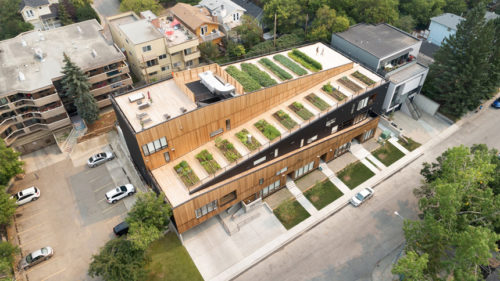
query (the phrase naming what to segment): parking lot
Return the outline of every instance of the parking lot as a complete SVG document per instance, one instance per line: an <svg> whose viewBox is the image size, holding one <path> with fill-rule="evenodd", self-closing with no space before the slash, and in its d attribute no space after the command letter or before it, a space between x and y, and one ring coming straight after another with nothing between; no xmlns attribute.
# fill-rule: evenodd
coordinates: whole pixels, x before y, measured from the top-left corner
<svg viewBox="0 0 500 281"><path fill-rule="evenodd" d="M40 189L41 195L38 200L19 207L15 215L16 239L23 257L33 251L49 245L54 249L54 257L20 273L28 280L93 280L86 274L92 256L109 240L113 237L112 228L123 220L128 210L135 201L135 196L127 197L114 204L107 204L104 194L116 186L131 182L121 163L127 160L118 158L92 169L84 165L86 157L78 160L68 158L29 174L21 181L17 182L10 192L13 193L34 185Z"/></svg>

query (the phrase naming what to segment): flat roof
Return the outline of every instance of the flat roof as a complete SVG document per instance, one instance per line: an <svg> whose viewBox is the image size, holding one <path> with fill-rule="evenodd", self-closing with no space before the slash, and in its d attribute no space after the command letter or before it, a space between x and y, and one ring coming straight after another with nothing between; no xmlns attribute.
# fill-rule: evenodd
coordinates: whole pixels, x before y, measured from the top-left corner
<svg viewBox="0 0 500 281"><path fill-rule="evenodd" d="M164 36L146 19L142 19L136 21L119 25L119 27L126 36L135 44L139 44L143 43L162 38Z"/></svg>
<svg viewBox="0 0 500 281"><path fill-rule="evenodd" d="M125 59L124 55L115 45L108 42L101 33L102 27L96 20L94 19L45 31L32 31L20 34L16 37L0 42L0 95L12 92L28 92L47 87L52 86L52 79L62 76L61 70L63 66L63 53L67 54L74 63L84 70L93 68ZM43 55L43 60L38 59L35 54L35 50L40 50ZM24 76L24 80L20 80L20 76Z"/></svg>
<svg viewBox="0 0 500 281"><path fill-rule="evenodd" d="M372 54L378 58L382 58L409 47L420 41L420 40L403 31L384 23L375 25L361 23L350 27L348 30L335 34L338 36L358 47Z"/></svg>
<svg viewBox="0 0 500 281"><path fill-rule="evenodd" d="M395 72L394 74L387 77L390 81L396 84L403 82L408 79L414 77L420 73L424 72L428 70L428 68L423 65L422 65L415 61L415 63L409 66Z"/></svg>

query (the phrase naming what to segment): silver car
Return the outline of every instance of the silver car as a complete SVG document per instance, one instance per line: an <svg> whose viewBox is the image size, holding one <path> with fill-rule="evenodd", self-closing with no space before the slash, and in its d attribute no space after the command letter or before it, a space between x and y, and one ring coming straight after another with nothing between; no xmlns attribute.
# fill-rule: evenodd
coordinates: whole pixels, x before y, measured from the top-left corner
<svg viewBox="0 0 500 281"><path fill-rule="evenodd" d="M40 196L40 190L34 186L31 187L23 190L19 192L12 196L10 197L15 200L16 200L16 204L19 206L27 203L33 201L37 200Z"/></svg>
<svg viewBox="0 0 500 281"><path fill-rule="evenodd" d="M135 193L135 189L133 185L131 184L124 184L126 185L119 186L109 191L105 194L106 200L109 203L113 204L124 197L133 195Z"/></svg>
<svg viewBox="0 0 500 281"><path fill-rule="evenodd" d="M350 199L350 203L354 206L357 207L367 200L371 198L372 197L374 192L373 189L369 188L365 188Z"/></svg>
<svg viewBox="0 0 500 281"><path fill-rule="evenodd" d="M103 152L92 155L89 159L88 158L87 165L91 168L95 167L107 161L110 161L114 159L115 157L115 155L111 152Z"/></svg>
<svg viewBox="0 0 500 281"><path fill-rule="evenodd" d="M26 256L26 257L22 258L19 264L19 269L22 270L26 270L31 267L43 261L47 260L53 256L54 252L52 248L48 246L43 248L42 248L31 253Z"/></svg>

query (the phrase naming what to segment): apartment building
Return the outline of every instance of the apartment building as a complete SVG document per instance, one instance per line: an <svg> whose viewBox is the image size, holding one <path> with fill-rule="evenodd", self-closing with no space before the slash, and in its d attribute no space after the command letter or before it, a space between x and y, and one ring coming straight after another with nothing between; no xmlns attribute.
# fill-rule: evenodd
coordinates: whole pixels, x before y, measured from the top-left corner
<svg viewBox="0 0 500 281"><path fill-rule="evenodd" d="M22 153L27 153L48 145L55 143L53 134L56 130L72 125L69 116L78 114L72 101L64 97L61 85L64 52L89 76L89 81L92 85L91 92L97 100L100 108L111 105L108 96L125 92L131 88L132 81L129 75L129 70L123 54L114 44L110 44L101 34L102 26L94 19L46 31L33 31L24 33L14 38L6 40L0 42L0 115L0 137L5 140L7 145L13 147Z"/></svg>
<svg viewBox="0 0 500 281"><path fill-rule="evenodd" d="M46 30L56 28L62 26L58 18L58 4L59 0L21 0L20 5L19 11L23 18L25 22L31 23L36 31Z"/></svg>
<svg viewBox="0 0 500 281"><path fill-rule="evenodd" d="M417 59L422 42L421 40L407 33L388 24L380 24L374 25L361 23L350 27L350 28L344 32L336 33L332 35L331 45L386 78L390 81L389 91L384 102L383 108L385 112L390 112L401 109L417 120L421 114L413 103L413 99L420 91L423 85L429 69L424 65L418 62Z"/></svg>
<svg viewBox="0 0 500 281"><path fill-rule="evenodd" d="M229 65L221 66L214 64L175 73L172 79L149 85L112 99L118 122L131 156L138 170L149 183L165 194L173 209L173 214L177 228L182 233L231 207L247 209L286 185L287 179L297 179L317 168L321 161L329 161L348 151L352 141L363 142L373 137L389 85L385 79L321 43L316 43L298 49L322 63L323 70L297 76L289 68L282 68L294 78L283 81L254 60L245 61L253 64L276 80L276 85L249 92L226 71ZM264 133L262 126L276 128L274 138ZM331 93L325 92L322 88L326 83L333 87ZM370 86L353 76L363 76ZM272 54L266 58L278 64ZM231 65L239 69L240 62ZM342 86L349 82L349 87Z"/></svg>
<svg viewBox="0 0 500 281"><path fill-rule="evenodd" d="M197 7L182 3L177 3L175 6L171 7L168 11L171 15L181 22L192 32L198 36L200 43L211 41L216 44L220 43L225 35L225 33L221 31L222 29L221 25L218 21L216 16L212 16L209 10L205 7Z"/></svg>
<svg viewBox="0 0 500 281"><path fill-rule="evenodd" d="M158 17L149 11L141 12L141 18L133 12L124 13L107 18L111 32L114 41L126 55L127 59L134 74L140 79L149 83L170 77L172 72L182 70L191 67L196 67L199 63L200 52L198 48L199 42L197 37L183 25L172 17L168 16L162 16Z"/></svg>

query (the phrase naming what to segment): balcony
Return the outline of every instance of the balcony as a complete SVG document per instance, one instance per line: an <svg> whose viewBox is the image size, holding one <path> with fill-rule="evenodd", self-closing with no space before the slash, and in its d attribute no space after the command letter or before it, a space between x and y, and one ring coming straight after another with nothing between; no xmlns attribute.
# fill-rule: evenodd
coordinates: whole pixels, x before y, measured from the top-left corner
<svg viewBox="0 0 500 281"><path fill-rule="evenodd" d="M0 122L0 133L2 133L11 125L18 122L18 118L17 120L16 116L15 116L2 120L4 121Z"/></svg>
<svg viewBox="0 0 500 281"><path fill-rule="evenodd" d="M183 51L183 58L184 62L190 61L196 59L200 57L200 52L198 49L198 51L190 53L191 54L185 54Z"/></svg>
<svg viewBox="0 0 500 281"><path fill-rule="evenodd" d="M56 121L53 122L46 125L48 128L48 129L53 131L53 130L69 125L71 125L71 121L67 116L66 118Z"/></svg>
<svg viewBox="0 0 500 281"><path fill-rule="evenodd" d="M34 105L38 106L42 106L53 102L60 101L59 95L56 93L37 99L34 99Z"/></svg>
<svg viewBox="0 0 500 281"><path fill-rule="evenodd" d="M119 68L112 69L106 72L104 72L104 71L89 77L89 82L92 84L101 81L103 81L121 74L124 74L129 73L129 69L128 64L124 63L124 64L118 67Z"/></svg>
<svg viewBox="0 0 500 281"><path fill-rule="evenodd" d="M40 112L41 118L46 119L53 117L66 112L66 111L63 105L61 104L53 108L48 109Z"/></svg>
<svg viewBox="0 0 500 281"><path fill-rule="evenodd" d="M124 75L124 79L111 84L107 84L107 82L103 82L101 87L98 87L90 91L94 97L109 93L115 89L125 86L130 85L132 85L132 80L128 74L129 73L125 74Z"/></svg>
<svg viewBox="0 0 500 281"><path fill-rule="evenodd" d="M25 128L23 128L12 132L7 136L4 139L5 142L7 146L9 146L20 136L24 135L26 132Z"/></svg>
<svg viewBox="0 0 500 281"><path fill-rule="evenodd" d="M202 42L212 41L216 39L218 39L224 36L225 36L225 34L217 30L214 30L216 31L206 35L200 35L200 40L201 38Z"/></svg>
<svg viewBox="0 0 500 281"><path fill-rule="evenodd" d="M105 99L98 101L97 102L98 107L101 108L107 106L111 104L111 100L108 98L106 99Z"/></svg>
<svg viewBox="0 0 500 281"><path fill-rule="evenodd" d="M379 74L385 77L389 76L397 71L410 66L416 63L417 61L413 56L409 56L407 59L401 60L401 62L394 65L390 64L387 66L380 68L378 71Z"/></svg>

